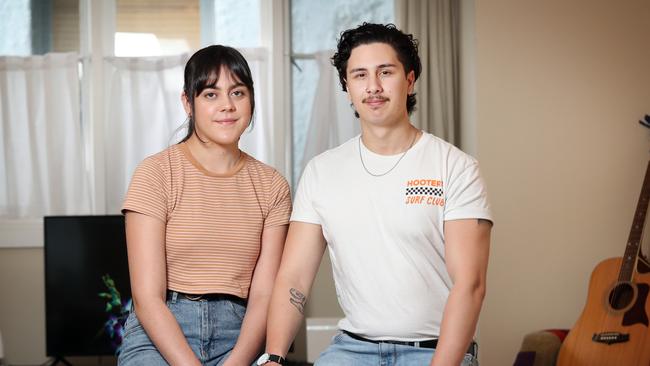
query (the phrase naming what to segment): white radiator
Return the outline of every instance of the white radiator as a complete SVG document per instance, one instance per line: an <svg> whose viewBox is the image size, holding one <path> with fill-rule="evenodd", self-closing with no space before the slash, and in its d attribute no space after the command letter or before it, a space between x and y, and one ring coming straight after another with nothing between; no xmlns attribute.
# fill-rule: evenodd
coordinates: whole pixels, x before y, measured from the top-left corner
<svg viewBox="0 0 650 366"><path fill-rule="evenodd" d="M341 318L306 318L306 334L307 362L313 363L318 357L330 344L333 337L338 332L338 327L337 325Z"/></svg>

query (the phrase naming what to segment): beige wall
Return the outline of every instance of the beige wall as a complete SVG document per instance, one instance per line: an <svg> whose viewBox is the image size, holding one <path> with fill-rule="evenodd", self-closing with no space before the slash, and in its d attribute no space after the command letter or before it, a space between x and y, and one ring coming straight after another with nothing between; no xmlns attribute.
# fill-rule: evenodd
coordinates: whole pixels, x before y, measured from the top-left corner
<svg viewBox="0 0 650 366"><path fill-rule="evenodd" d="M45 315L44 292L44 258L42 249L0 249L0 329L4 343L5 360L12 364L41 364L45 359Z"/></svg>
<svg viewBox="0 0 650 366"><path fill-rule="evenodd" d="M488 279L488 293L480 322L481 362L487 366L511 365L525 333L544 328L570 328L577 319L584 304L590 273L597 262L608 257L622 255L639 193L650 147L648 131L636 122L650 110L650 2L643 0L607 1L595 0L492 0L476 2L477 104L477 151L488 186L496 220Z"/></svg>

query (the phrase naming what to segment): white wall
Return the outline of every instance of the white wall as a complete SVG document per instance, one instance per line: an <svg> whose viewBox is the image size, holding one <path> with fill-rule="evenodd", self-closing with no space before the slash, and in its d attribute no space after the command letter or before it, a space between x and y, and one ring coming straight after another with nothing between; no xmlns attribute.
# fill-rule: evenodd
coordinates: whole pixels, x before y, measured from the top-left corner
<svg viewBox="0 0 650 366"><path fill-rule="evenodd" d="M594 266L604 258L622 255L641 186L650 147L648 130L636 122L650 110L650 2L643 0L608 1L604 0L494 0L476 2L477 66L477 152L487 182L496 220L488 279L488 292L480 323L481 362L486 366L512 364L524 334L535 330L549 328L570 328L577 319L585 302L589 276Z"/></svg>

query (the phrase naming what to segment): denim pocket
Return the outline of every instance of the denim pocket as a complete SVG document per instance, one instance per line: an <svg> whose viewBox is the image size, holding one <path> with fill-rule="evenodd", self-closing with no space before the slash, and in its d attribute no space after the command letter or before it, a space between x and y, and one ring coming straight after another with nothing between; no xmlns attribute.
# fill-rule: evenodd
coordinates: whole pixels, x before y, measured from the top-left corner
<svg viewBox="0 0 650 366"><path fill-rule="evenodd" d="M130 311L129 316L128 316L124 326L124 337L127 337L129 334L133 333L138 330L142 329L142 328L139 322L135 313L135 311Z"/></svg>
<svg viewBox="0 0 650 366"><path fill-rule="evenodd" d="M246 311L246 306L241 303L237 301L229 300L228 303L229 303L233 313L239 321L243 321Z"/></svg>

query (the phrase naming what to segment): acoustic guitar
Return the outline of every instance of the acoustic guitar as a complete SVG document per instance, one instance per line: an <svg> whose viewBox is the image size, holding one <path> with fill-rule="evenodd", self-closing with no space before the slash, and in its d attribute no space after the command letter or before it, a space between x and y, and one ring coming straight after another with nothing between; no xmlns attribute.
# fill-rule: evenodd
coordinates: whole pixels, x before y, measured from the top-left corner
<svg viewBox="0 0 650 366"><path fill-rule="evenodd" d="M632 226L623 257L609 258L599 263L592 272L586 304L580 317L561 346L557 362L557 366L650 366L650 329L649 324L650 304L648 300L650 285L650 269L646 261L639 256L641 240L650 198L650 163L649 161L633 221Z"/></svg>

